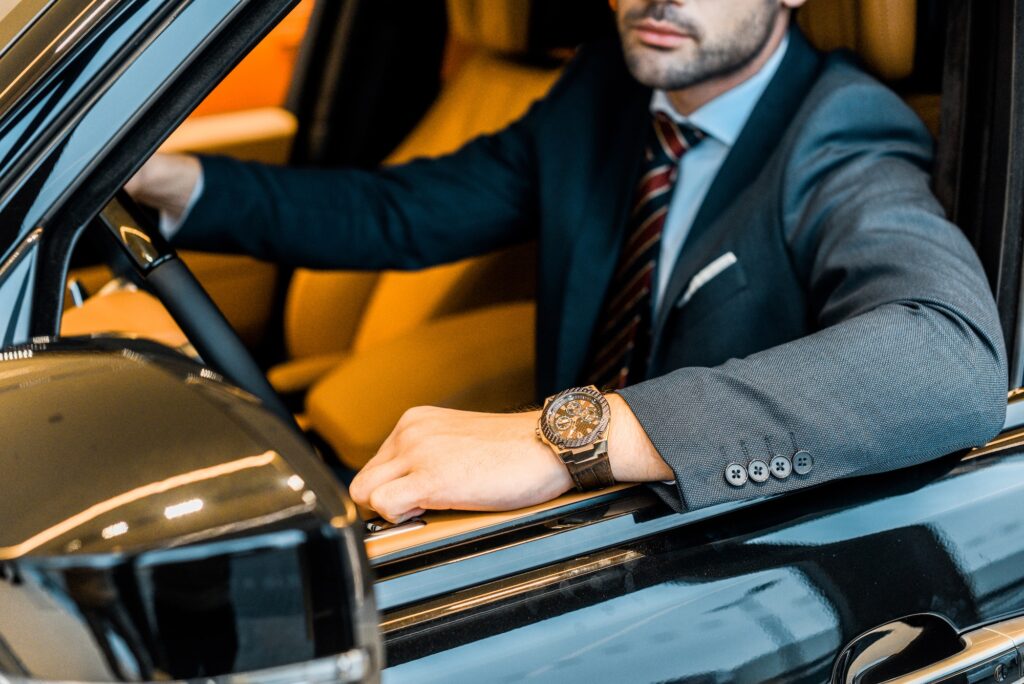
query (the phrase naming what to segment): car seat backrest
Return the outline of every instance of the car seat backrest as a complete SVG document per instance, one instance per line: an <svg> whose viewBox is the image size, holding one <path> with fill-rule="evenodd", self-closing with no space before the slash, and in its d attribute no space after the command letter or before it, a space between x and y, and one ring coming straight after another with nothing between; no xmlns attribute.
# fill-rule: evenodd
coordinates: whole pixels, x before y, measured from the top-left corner
<svg viewBox="0 0 1024 684"><path fill-rule="evenodd" d="M797 13L798 23L811 42L821 50L849 49L857 53L867 68L878 77L891 84L905 84L922 65L915 64L915 56L920 54L919 40L935 38L919 34L918 25L919 13L917 0L809 0ZM940 95L936 92L922 92L911 87L908 93L906 88L900 88L905 100L918 114L934 135L938 136L940 107Z"/></svg>
<svg viewBox="0 0 1024 684"><path fill-rule="evenodd" d="M350 341L354 351L396 337L435 317L484 305L530 298L534 289L535 261L531 247L518 247L482 257L415 272L386 272L379 275L363 273L296 271L289 291L286 312L286 337L289 353L294 357L345 350ZM560 60L538 60L530 43L530 0L449 0L450 31L459 60L431 109L386 162L392 165L425 156L436 156L450 152L477 136L497 131L525 113L531 103L545 94L562 70ZM367 300L358 298L363 290L371 292Z"/></svg>
<svg viewBox="0 0 1024 684"><path fill-rule="evenodd" d="M494 53L521 54L529 50L529 22L531 7L531 0L502 0L489 2L476 0L448 0L447 5L450 31L453 37L462 44L477 46Z"/></svg>
<svg viewBox="0 0 1024 684"><path fill-rule="evenodd" d="M848 49L856 51L870 70L886 81L895 81L909 76L913 72L916 35L917 0L809 0L798 12L798 23L813 44L821 50Z"/></svg>

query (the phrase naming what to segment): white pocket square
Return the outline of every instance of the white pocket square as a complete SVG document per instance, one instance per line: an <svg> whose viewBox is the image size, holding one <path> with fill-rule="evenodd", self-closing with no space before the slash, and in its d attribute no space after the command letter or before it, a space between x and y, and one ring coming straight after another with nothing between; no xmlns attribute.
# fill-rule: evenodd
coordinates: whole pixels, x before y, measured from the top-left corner
<svg viewBox="0 0 1024 684"><path fill-rule="evenodd" d="M690 281L684 293L677 302L676 306L681 307L686 305L698 290L724 271L731 266L737 263L737 258L734 253L730 251L718 257L701 269Z"/></svg>

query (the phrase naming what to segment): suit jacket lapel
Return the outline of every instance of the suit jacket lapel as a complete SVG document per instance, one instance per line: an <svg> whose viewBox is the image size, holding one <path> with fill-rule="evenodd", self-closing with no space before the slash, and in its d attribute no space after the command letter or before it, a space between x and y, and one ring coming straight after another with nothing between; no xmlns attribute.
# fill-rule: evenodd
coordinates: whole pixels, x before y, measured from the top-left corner
<svg viewBox="0 0 1024 684"><path fill-rule="evenodd" d="M718 218L740 192L755 179L774 150L816 79L820 64L820 55L806 40L798 29L791 29L787 53L718 172L695 218L657 311L654 329L654 342L657 347L663 327L678 298L683 292L689 280L708 258L717 257L702 249L714 236L710 230ZM721 226L725 229L735 226Z"/></svg>
<svg viewBox="0 0 1024 684"><path fill-rule="evenodd" d="M605 106L612 105L613 111L601 113L606 125L595 127L593 145L600 152L593 157L597 170L591 177L592 183L580 225L565 228L578 233L571 240L566 262L557 371L557 387L566 387L576 383L589 349L591 337L603 302L603 298L621 250L623 235L648 131L647 122L651 90L642 86L627 75L626 85L617 95L616 101L600 103Z"/></svg>

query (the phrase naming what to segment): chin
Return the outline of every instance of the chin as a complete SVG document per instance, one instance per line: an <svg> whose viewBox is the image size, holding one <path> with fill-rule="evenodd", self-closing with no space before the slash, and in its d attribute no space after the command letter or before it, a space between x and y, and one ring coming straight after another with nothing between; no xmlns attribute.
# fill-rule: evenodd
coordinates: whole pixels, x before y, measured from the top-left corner
<svg viewBox="0 0 1024 684"><path fill-rule="evenodd" d="M663 90L673 90L679 88L678 82L678 78L674 78L669 69L646 66L639 68L630 68L631 74L638 82L647 87Z"/></svg>
<svg viewBox="0 0 1024 684"><path fill-rule="evenodd" d="M645 47L634 47L626 51L626 60L629 71L636 80L645 86L657 89L669 90L681 88L679 82L687 80L680 72L680 64L691 61L691 57L682 55L677 52L663 52Z"/></svg>

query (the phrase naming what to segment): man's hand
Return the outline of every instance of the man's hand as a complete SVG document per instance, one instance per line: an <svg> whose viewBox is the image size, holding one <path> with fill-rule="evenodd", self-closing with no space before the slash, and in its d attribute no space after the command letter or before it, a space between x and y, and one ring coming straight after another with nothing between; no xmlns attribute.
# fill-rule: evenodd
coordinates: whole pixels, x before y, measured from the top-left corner
<svg viewBox="0 0 1024 684"><path fill-rule="evenodd" d="M196 157L187 155L158 153L148 160L125 186L125 190L137 201L165 213L172 220L180 219L191 198L201 173L201 164Z"/></svg>
<svg viewBox="0 0 1024 684"><path fill-rule="evenodd" d="M546 502L572 489L573 483L563 463L534 435L540 412L491 414L424 407L408 410L377 453L355 478L349 491L357 504L373 509L391 522L399 522L429 509L451 509L484 511L509 510ZM608 395L612 413L608 450L615 479L624 482L674 479L672 471L659 456L623 399L617 395Z"/></svg>

